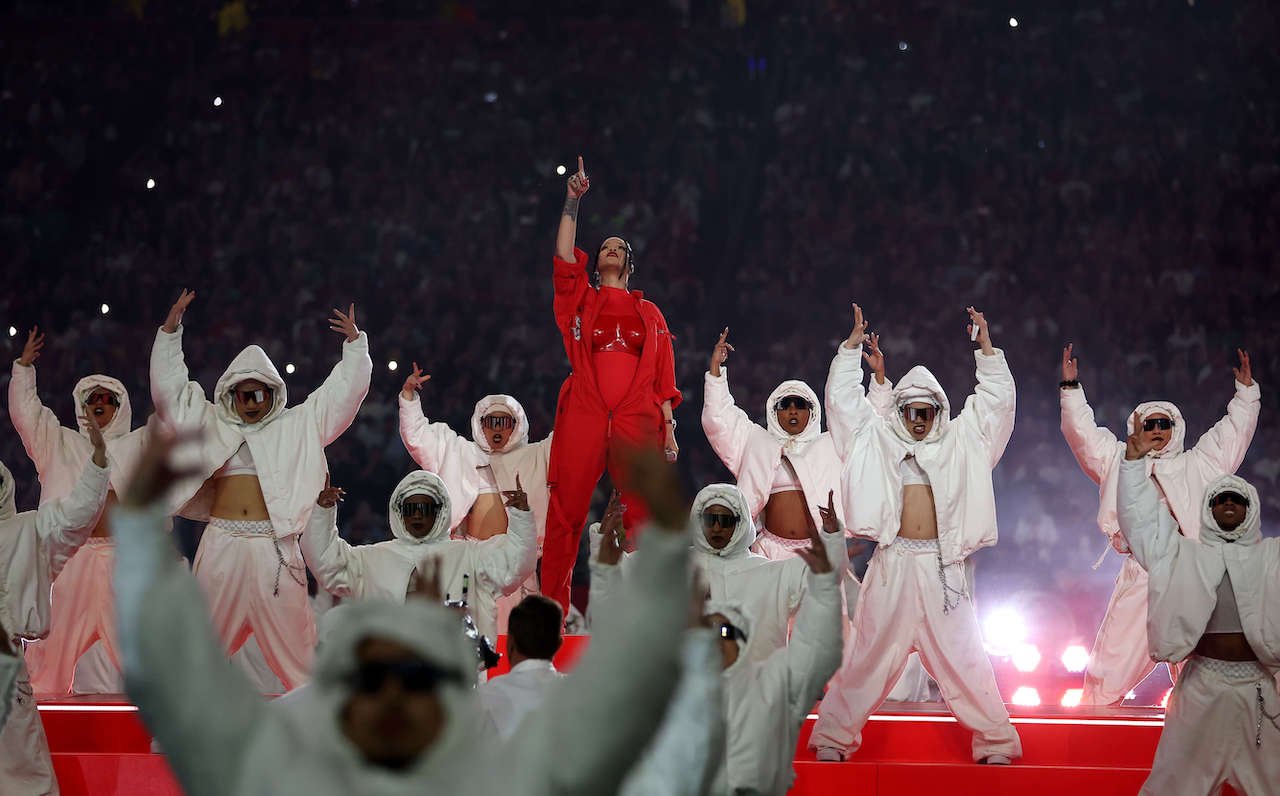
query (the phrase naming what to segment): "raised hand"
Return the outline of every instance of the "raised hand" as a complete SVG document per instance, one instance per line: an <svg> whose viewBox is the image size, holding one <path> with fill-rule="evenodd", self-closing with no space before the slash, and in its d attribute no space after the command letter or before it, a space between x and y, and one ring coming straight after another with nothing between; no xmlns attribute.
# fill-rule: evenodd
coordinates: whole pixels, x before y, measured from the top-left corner
<svg viewBox="0 0 1280 796"><path fill-rule="evenodd" d="M855 302L852 306L854 311L854 323L853 328L848 338L845 343L845 346L852 349L861 345L866 336L867 323L863 316L862 309Z"/></svg>
<svg viewBox="0 0 1280 796"><path fill-rule="evenodd" d="M174 464L174 451L180 445L198 445L202 434L195 430L185 430L174 434L162 432L150 435L150 440L141 453L134 471L129 480L129 485L121 499L122 505L134 508L143 508L158 500L174 483L183 478L196 475L200 470L194 460L187 464Z"/></svg>
<svg viewBox="0 0 1280 796"><path fill-rule="evenodd" d="M37 325L30 330L21 355L18 361L19 365L30 367L39 357L46 337L40 332Z"/></svg>
<svg viewBox="0 0 1280 796"><path fill-rule="evenodd" d="M817 528L809 529L810 547L795 550L796 555L805 561L811 572L819 574L832 572L834 568L827 552ZM827 517L823 514L824 529L827 524ZM832 503L833 516L834 518L834 508Z"/></svg>
<svg viewBox="0 0 1280 796"><path fill-rule="evenodd" d="M330 480L330 475L326 473L325 485L319 494L316 503L323 508L333 508L337 503L342 502L345 496L345 490L339 487L332 486Z"/></svg>
<svg viewBox="0 0 1280 796"><path fill-rule="evenodd" d="M106 448L106 441L96 420L86 414L79 417L79 421L85 427L93 449L92 460L96 466L103 468L107 467Z"/></svg>
<svg viewBox="0 0 1280 796"><path fill-rule="evenodd" d="M834 494L833 490L829 490L828 503L825 507L821 505L817 506L822 522L822 528L825 533L831 534L840 533L841 529L834 505Z"/></svg>
<svg viewBox="0 0 1280 796"><path fill-rule="evenodd" d="M440 561L436 558L432 557L421 562L416 566L411 575L406 594L407 598L427 600L431 602L444 603L444 597L440 577Z"/></svg>
<svg viewBox="0 0 1280 796"><path fill-rule="evenodd" d="M626 507L620 500L620 494L615 488L612 492L601 523L602 540L597 556L597 561L607 566L617 565L621 558L626 546L626 540L623 522L623 517Z"/></svg>
<svg viewBox="0 0 1280 796"><path fill-rule="evenodd" d="M689 503L677 476L677 469L669 464L661 454L651 448L632 448L627 456L628 470L628 486L641 497L649 507L657 531L678 534L687 533Z"/></svg>
<svg viewBox="0 0 1280 796"><path fill-rule="evenodd" d="M721 365L726 362L729 354L735 350L733 346L727 342L727 336L730 328L725 327L713 349L710 360L709 369L711 375L718 378L721 374Z"/></svg>
<svg viewBox="0 0 1280 796"><path fill-rule="evenodd" d="M517 472L515 489L501 492L506 502L505 503L506 507L522 511L530 511L527 493L523 489L521 482L520 476Z"/></svg>
<svg viewBox="0 0 1280 796"><path fill-rule="evenodd" d="M873 333L866 338L863 356L879 384L885 384L885 359L883 353L879 347L879 334Z"/></svg>
<svg viewBox="0 0 1280 796"><path fill-rule="evenodd" d="M1237 351L1240 363L1239 367L1232 369L1236 380L1246 386L1253 386L1253 381L1251 371L1250 357L1247 351L1238 348Z"/></svg>
<svg viewBox="0 0 1280 796"><path fill-rule="evenodd" d="M426 382L430 380L431 376L421 371L417 363L413 361L413 371L407 376L402 388L402 396L407 400L412 400L417 392Z"/></svg>
<svg viewBox="0 0 1280 796"><path fill-rule="evenodd" d="M978 329L976 339L985 355L990 355L994 353L991 343L988 324L983 313L971 306L966 308L970 321L965 330L972 336L974 328Z"/></svg>
<svg viewBox="0 0 1280 796"><path fill-rule="evenodd" d="M351 303L346 314L337 309L333 309L334 317L329 318L330 330L343 334L348 342L354 342L358 337L360 332L356 324L356 316L354 303Z"/></svg>
<svg viewBox="0 0 1280 796"><path fill-rule="evenodd" d="M1069 342L1063 350L1062 363L1062 381L1078 381L1078 365L1077 360L1073 355L1073 344Z"/></svg>
<svg viewBox="0 0 1280 796"><path fill-rule="evenodd" d="M1156 441L1143 439L1140 416L1135 412L1132 417L1132 430L1126 441L1126 451L1125 456L1126 460L1135 460L1143 458L1156 447Z"/></svg>
<svg viewBox="0 0 1280 796"><path fill-rule="evenodd" d="M589 190L590 185L590 181L589 177L586 173L583 158L579 154L577 171L568 178L567 185L567 199L578 200Z"/></svg>
<svg viewBox="0 0 1280 796"><path fill-rule="evenodd" d="M175 333L177 329L181 324L185 312L194 299L196 295L195 291L189 291L183 288L179 297L171 307L162 326L163 331L170 334Z"/></svg>

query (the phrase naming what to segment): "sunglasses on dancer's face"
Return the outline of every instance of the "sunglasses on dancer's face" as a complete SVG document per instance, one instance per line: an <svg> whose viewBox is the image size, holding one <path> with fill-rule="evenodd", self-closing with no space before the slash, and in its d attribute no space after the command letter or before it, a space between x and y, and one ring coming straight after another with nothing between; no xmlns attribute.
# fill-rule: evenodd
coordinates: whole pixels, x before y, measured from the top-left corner
<svg viewBox="0 0 1280 796"><path fill-rule="evenodd" d="M716 624L712 629L717 633L720 638L733 641L747 642L747 636L745 632L728 621Z"/></svg>
<svg viewBox="0 0 1280 796"><path fill-rule="evenodd" d="M790 409L807 409L812 410L812 404L806 399L800 396L785 396L777 401L774 406L774 411L782 411Z"/></svg>
<svg viewBox="0 0 1280 796"><path fill-rule="evenodd" d="M236 400L240 403L246 405L253 404L260 405L265 403L272 398L273 392L270 388L260 387L262 388L246 389L233 388L232 392Z"/></svg>
<svg viewBox="0 0 1280 796"><path fill-rule="evenodd" d="M119 407L119 400L113 393L104 391L98 391L90 394L85 398L84 403L85 407L92 407L98 405L109 405Z"/></svg>
<svg viewBox="0 0 1280 796"><path fill-rule="evenodd" d="M402 516L406 519L418 517L428 518L436 516L439 512L440 504L434 501L428 500L422 501L406 501L402 503L400 509Z"/></svg>
<svg viewBox="0 0 1280 796"><path fill-rule="evenodd" d="M937 412L936 408L931 406L923 407L916 407L907 405L902 407L901 411L905 419L909 422L928 422L933 420Z"/></svg>
<svg viewBox="0 0 1280 796"><path fill-rule="evenodd" d="M515 418L509 415L498 415L487 415L481 418L480 423L481 427L488 430L502 430L515 427L516 422Z"/></svg>
<svg viewBox="0 0 1280 796"><path fill-rule="evenodd" d="M419 660L407 661L374 661L361 663L348 679L350 687L356 692L371 695L380 692L389 678L395 677L404 691L418 693L433 692L442 681L460 681L458 673L444 670L428 662Z"/></svg>
<svg viewBox="0 0 1280 796"><path fill-rule="evenodd" d="M1219 506L1229 502L1239 506L1247 508L1250 505L1248 499L1238 493L1228 491L1216 495L1211 499L1210 504L1211 508Z"/></svg>
<svg viewBox="0 0 1280 796"><path fill-rule="evenodd" d="M708 512L703 512L702 517L704 526L708 531L718 525L723 528L731 530L735 528L739 521L738 515Z"/></svg>
<svg viewBox="0 0 1280 796"><path fill-rule="evenodd" d="M1168 418L1150 418L1142 421L1142 430L1149 432L1157 429L1168 431L1174 426L1174 422Z"/></svg>

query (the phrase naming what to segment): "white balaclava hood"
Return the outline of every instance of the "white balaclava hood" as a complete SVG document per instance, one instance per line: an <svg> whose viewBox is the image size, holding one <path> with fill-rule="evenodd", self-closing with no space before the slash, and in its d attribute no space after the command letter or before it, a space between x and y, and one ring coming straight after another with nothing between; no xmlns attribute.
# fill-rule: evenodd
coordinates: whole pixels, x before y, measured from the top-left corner
<svg viewBox="0 0 1280 796"><path fill-rule="evenodd" d="M805 382L797 380L783 381L770 395L766 405L767 428L782 445L785 453L792 454L800 454L807 446L821 435L822 407L816 394ZM778 422L775 406L780 399L791 396L797 396L806 400L811 408L810 420L804 431L796 435L789 434Z"/></svg>
<svg viewBox="0 0 1280 796"><path fill-rule="evenodd" d="M119 402L116 412L110 423L102 429L104 439L109 441L123 436L131 431L132 413L128 392L120 381L111 377L99 374L95 374L79 379L73 390L73 398L77 420L77 428L87 439L88 433L79 419L90 409L83 403L94 389L101 387L113 393Z"/></svg>
<svg viewBox="0 0 1280 796"><path fill-rule="evenodd" d="M1258 492L1250 483L1235 475L1223 475L1207 486L1202 507L1202 526L1200 537L1201 543L1234 543L1244 545L1258 544L1262 538L1260 527L1260 504ZM1225 492L1237 492L1249 501L1244 521L1232 531L1226 531L1221 528L1213 517L1211 503L1216 496Z"/></svg>
<svg viewBox="0 0 1280 796"><path fill-rule="evenodd" d="M395 538L418 544L430 544L448 540L451 514L451 505L445 484L437 475L423 470L416 470L411 472L402 479L394 490L389 501L388 520ZM434 525L425 537L420 539L415 537L406 530L401 512L401 504L405 499L415 495L426 495L440 504Z"/></svg>
<svg viewBox="0 0 1280 796"><path fill-rule="evenodd" d="M749 506L743 493L735 485L719 483L709 485L700 490L694 500L690 513L690 528L693 535L693 546L697 551L723 558L736 558L747 555L750 547L755 542L755 531ZM701 515L706 508L713 505L720 505L729 509L739 518L730 541L724 549L718 550L712 547L705 537Z"/></svg>
<svg viewBox="0 0 1280 796"><path fill-rule="evenodd" d="M1135 415L1140 423L1153 414L1163 414L1172 419L1173 423L1169 440L1163 449L1150 451L1146 456L1153 458L1173 457L1183 452L1185 437L1185 424L1182 414L1174 404L1164 401L1152 401L1139 404L1129 418L1129 423L1125 430L1125 438L1132 432L1133 420Z"/></svg>
<svg viewBox="0 0 1280 796"><path fill-rule="evenodd" d="M911 445L936 442L942 438L950 421L950 406L945 393L934 375L924 366L918 365L911 368L895 386L893 393L896 418L889 419L890 426L899 437ZM932 428L924 440L917 441L907 429L902 414L902 407L911 403L930 403L938 408Z"/></svg>
<svg viewBox="0 0 1280 796"><path fill-rule="evenodd" d="M9 520L16 516L16 503L15 499L16 487L12 474L4 464L0 461L0 523Z"/></svg>
<svg viewBox="0 0 1280 796"><path fill-rule="evenodd" d="M247 429L264 426L284 412L288 402L287 389L282 377L263 349L256 345L250 345L241 351L233 360L216 383L213 397L219 419ZM235 411L231 390L238 383L251 379L259 381L273 389L273 405L269 412L257 423L245 424Z"/></svg>
<svg viewBox="0 0 1280 796"><path fill-rule="evenodd" d="M522 406L514 397L503 394L492 394L484 397L476 404L471 421L473 441L486 453L509 453L526 445L529 437L529 430L527 416ZM516 428L502 451L494 451L485 431L481 426L480 422L483 417L496 411L503 411L511 415L516 420Z"/></svg>

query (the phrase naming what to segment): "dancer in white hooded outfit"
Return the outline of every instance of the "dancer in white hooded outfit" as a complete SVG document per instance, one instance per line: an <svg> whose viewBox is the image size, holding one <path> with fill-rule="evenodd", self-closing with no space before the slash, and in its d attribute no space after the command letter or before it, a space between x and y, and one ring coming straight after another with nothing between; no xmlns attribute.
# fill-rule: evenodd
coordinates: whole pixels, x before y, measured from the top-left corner
<svg viewBox="0 0 1280 796"><path fill-rule="evenodd" d="M551 444L551 435L536 443L529 442L529 421L521 404L512 396L500 394L487 395L477 402L471 421L471 439L464 438L442 422L429 423L415 394L431 377L421 371L415 361L398 399L400 434L405 447L418 466L441 477L449 491L452 505L450 530L482 541L507 530L507 516L500 494L514 490L517 472L522 478L536 525L538 552L540 557L545 533L549 493L547 487L547 467ZM507 614L523 597L539 592L535 571L515 591L499 599L498 631L505 633Z"/></svg>
<svg viewBox="0 0 1280 796"><path fill-rule="evenodd" d="M1150 796L1205 796L1218 793L1225 782L1243 796L1268 796L1280 790L1280 699L1275 678L1280 672L1280 539L1263 539L1260 530L1260 500L1254 487L1236 476L1224 475L1212 481L1202 496L1198 542L1185 536L1186 527L1159 503L1158 484L1150 479L1144 457L1152 449L1135 422L1118 475L1118 523L1133 555L1148 574L1147 636L1152 658L1173 663L1187 661L1172 693L1151 773L1141 792Z"/></svg>
<svg viewBox="0 0 1280 796"><path fill-rule="evenodd" d="M114 550L104 517L93 531L86 545L68 561L53 585L49 636L27 645L25 653L35 693L52 695L122 693L123 686L118 649L115 640L113 599L110 587ZM41 486L40 505L69 496L83 470L84 459L93 451L86 427L66 428L38 396L34 362L40 358L45 336L32 328L21 356L13 363L9 392L9 415L39 475ZM75 413L97 423L105 439L112 472L108 506L122 490L122 480L132 471L138 454L158 422L154 418L147 425L131 430L131 400L123 384L112 377L94 374L79 380L73 391Z"/></svg>
<svg viewBox="0 0 1280 796"><path fill-rule="evenodd" d="M319 653L311 696L276 711L259 698L236 670L228 666L208 624L197 585L175 558L161 527L161 511L148 508L173 474L163 472L164 450L144 458L145 468L111 520L118 548L116 582L119 628L129 692L166 752L178 780L191 796L304 793L314 796L359 793L368 796L437 793L464 796L510 792L514 782L522 795L614 793L634 756L656 729L676 680L679 633L688 609L687 551L677 485L661 461L635 465L635 481L652 507L655 523L641 541L642 556L624 590L617 624L599 630L576 668L527 721L524 730L505 743L487 737L467 672L475 665L475 647L464 639L456 613L421 599L407 602L354 601Z"/></svg>
<svg viewBox="0 0 1280 796"><path fill-rule="evenodd" d="M16 642L0 622L0 731L4 727L10 713L15 683L23 663L21 655L21 642ZM4 464L0 461L0 525L16 516L14 495L15 491L11 473Z"/></svg>
<svg viewBox="0 0 1280 796"><path fill-rule="evenodd" d="M1096 638L1085 678L1083 704L1108 705L1121 701L1130 690L1148 676L1157 665L1149 656L1146 634L1147 574L1130 555L1117 519L1117 485L1120 462L1124 459L1125 443L1108 429L1095 425L1094 414L1078 381L1078 366L1070 344L1064 349L1060 393L1062 432L1082 469L1099 487L1098 526L1125 559ZM1171 510L1185 536L1193 540L1199 537L1201 508L1199 500L1207 485L1221 475L1234 473L1245 457L1255 431L1260 409L1260 388L1252 378L1249 355L1239 350L1240 366L1235 369L1235 394L1228 405L1226 415L1197 441L1193 448L1184 451L1186 428L1181 412L1171 402L1155 401L1139 404L1130 417L1152 427L1142 432L1155 444L1145 458L1147 471L1157 484L1162 502Z"/></svg>
<svg viewBox="0 0 1280 796"><path fill-rule="evenodd" d="M304 682L311 668L316 634L297 537L305 528L328 469L323 449L349 427L367 392L372 368L366 335L355 326L354 305L347 314L335 310L330 326L345 337L341 361L301 405L287 408L286 384L264 351L254 344L240 352L217 381L211 403L198 383L189 380L182 349L182 316L195 294L184 290L155 337L150 367L152 396L160 416L179 430L199 430L204 435L198 448L196 476L210 480L183 510L184 516L208 520L194 563L194 573L208 595L213 623L230 656L253 634L266 661L287 691ZM180 490L180 499L194 497Z"/></svg>
<svg viewBox="0 0 1280 796"><path fill-rule="evenodd" d="M13 513L12 490L3 504L3 512L9 516L0 519L0 624L21 659L20 640L46 637L50 628L50 591L52 582L96 527L106 501L110 480L106 443L95 423L90 427L91 453L82 465L80 477L66 497L45 503L33 512ZM25 666L19 661L7 719L0 731L0 794L55 794L59 792L43 727ZM0 475L11 489L13 476L0 465Z"/></svg>
<svg viewBox="0 0 1280 796"><path fill-rule="evenodd" d="M839 760L859 747L861 727L890 691L914 648L939 685L942 696L961 724L973 732L972 759L1004 764L1021 755L1021 744L1000 696L971 601L964 561L976 550L996 543L997 527L991 472L1003 453L1013 428L1016 389L1002 351L992 347L985 317L972 308L967 309L981 349L975 351L978 386L954 420L945 394L933 375L921 365L913 368L896 384L895 401L901 412L894 418L879 417L863 392L861 362L866 323L856 304L854 330L833 359L827 383L830 430L844 463L842 485L852 534L875 540L879 545L867 569L853 622L855 636L849 656L828 687L810 743L822 760Z"/></svg>
<svg viewBox="0 0 1280 796"><path fill-rule="evenodd" d="M455 601L465 595L478 631L492 640L497 638L497 598L516 590L534 568L536 549L534 521L524 491L518 488L506 493L509 531L486 540L450 538L451 499L443 481L433 473L415 469L401 480L390 497L388 515L394 539L369 545L352 546L337 535L337 504L343 490L329 486L321 493L301 541L304 556L320 587L336 596L404 601L414 573L427 561L437 561L441 589Z"/></svg>

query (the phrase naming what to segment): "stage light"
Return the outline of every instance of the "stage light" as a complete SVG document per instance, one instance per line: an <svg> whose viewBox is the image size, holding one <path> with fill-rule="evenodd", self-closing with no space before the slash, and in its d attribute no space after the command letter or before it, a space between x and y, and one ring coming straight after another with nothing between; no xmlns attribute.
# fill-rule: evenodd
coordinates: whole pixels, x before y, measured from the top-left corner
<svg viewBox="0 0 1280 796"><path fill-rule="evenodd" d="M388 371L395 371L398 367L398 363L394 360L390 360L387 364Z"/></svg>
<svg viewBox="0 0 1280 796"><path fill-rule="evenodd" d="M285 368L286 374L293 374L296 369L293 363L287 363Z"/></svg>
<svg viewBox="0 0 1280 796"><path fill-rule="evenodd" d="M1021 615L1012 608L1002 607L989 614L984 624L984 638L987 649L992 654L1000 656L1010 655L1026 639L1027 631L1025 622Z"/></svg>
<svg viewBox="0 0 1280 796"><path fill-rule="evenodd" d="M1008 23L1011 28L1016 28L1019 24L1017 19L1013 17L1010 17Z"/></svg>
<svg viewBox="0 0 1280 796"><path fill-rule="evenodd" d="M18 331L15 326L10 326L8 332L9 330L9 337L13 337L17 335Z"/></svg>
<svg viewBox="0 0 1280 796"><path fill-rule="evenodd" d="M1161 708L1167 709L1170 698L1172 694L1172 687L1165 692L1159 703Z"/></svg>
<svg viewBox="0 0 1280 796"><path fill-rule="evenodd" d="M1125 694L1124 700L1129 701L1136 700L1137 696L1135 691L1131 690Z"/></svg>
<svg viewBox="0 0 1280 796"><path fill-rule="evenodd" d="M1064 694L1061 700L1061 706L1070 708L1077 707L1081 704L1083 696L1083 689L1076 688L1074 689L1068 689Z"/></svg>
<svg viewBox="0 0 1280 796"><path fill-rule="evenodd" d="M557 175L563 176L567 170L564 165L558 165L556 169Z"/></svg>
<svg viewBox="0 0 1280 796"><path fill-rule="evenodd" d="M220 96L216 96L213 100L213 107L219 107L223 104L223 100Z"/></svg>
<svg viewBox="0 0 1280 796"><path fill-rule="evenodd" d="M898 46L899 51L907 51L909 46L907 42L905 40L899 41Z"/></svg>
<svg viewBox="0 0 1280 796"><path fill-rule="evenodd" d="M1021 686L1015 690L1011 700L1012 704L1026 707L1039 706L1041 702L1037 689L1029 686Z"/></svg>
<svg viewBox="0 0 1280 796"><path fill-rule="evenodd" d="M102 303L100 309L101 315L107 315L110 311L110 306L106 303Z"/></svg>
<svg viewBox="0 0 1280 796"><path fill-rule="evenodd" d="M496 103L498 96L497 92L490 91L485 93L484 98L484 102L491 104Z"/></svg>
<svg viewBox="0 0 1280 796"><path fill-rule="evenodd" d="M146 188L149 190L154 189L156 183L154 179L148 178L146 182Z"/></svg>
<svg viewBox="0 0 1280 796"><path fill-rule="evenodd" d="M1090 655L1086 648L1080 645L1071 645L1066 648L1061 657L1061 661L1064 667L1068 672L1075 673L1081 673L1085 671L1089 663Z"/></svg>
<svg viewBox="0 0 1280 796"><path fill-rule="evenodd" d="M1037 668L1041 661L1041 654L1037 647L1033 644L1020 644L1014 650L1012 656L1013 665L1019 671L1025 673L1033 672Z"/></svg>

